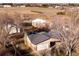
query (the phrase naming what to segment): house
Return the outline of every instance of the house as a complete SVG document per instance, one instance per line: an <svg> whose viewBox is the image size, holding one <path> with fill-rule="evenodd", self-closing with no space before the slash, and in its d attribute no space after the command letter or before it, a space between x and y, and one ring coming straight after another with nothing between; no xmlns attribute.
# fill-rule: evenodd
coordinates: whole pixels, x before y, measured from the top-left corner
<svg viewBox="0 0 79 59"><path fill-rule="evenodd" d="M27 7L25 5L21 5L20 7Z"/></svg>
<svg viewBox="0 0 79 59"><path fill-rule="evenodd" d="M11 7L11 5L3 5L4 9L6 7Z"/></svg>
<svg viewBox="0 0 79 59"><path fill-rule="evenodd" d="M38 51L42 50L47 49L55 45L55 44L59 44L60 42L60 40L58 39L51 38L47 35L49 34L45 32L39 32L41 33L33 34L32 34L28 36L31 42L31 43L35 45L37 50Z"/></svg>
<svg viewBox="0 0 79 59"><path fill-rule="evenodd" d="M55 6L56 10L57 9L63 10L65 8L62 6Z"/></svg>

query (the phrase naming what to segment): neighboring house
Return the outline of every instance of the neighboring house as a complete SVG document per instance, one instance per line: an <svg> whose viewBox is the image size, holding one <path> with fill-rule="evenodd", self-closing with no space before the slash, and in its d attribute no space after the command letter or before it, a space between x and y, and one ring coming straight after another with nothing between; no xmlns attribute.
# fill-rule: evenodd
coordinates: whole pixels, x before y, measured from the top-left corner
<svg viewBox="0 0 79 59"><path fill-rule="evenodd" d="M3 5L4 9L6 7L11 7L11 5Z"/></svg>
<svg viewBox="0 0 79 59"><path fill-rule="evenodd" d="M27 7L25 5L21 5L20 7Z"/></svg>
<svg viewBox="0 0 79 59"><path fill-rule="evenodd" d="M20 33L20 28L16 28L16 26L12 27L11 28L9 34L18 33Z"/></svg>
<svg viewBox="0 0 79 59"><path fill-rule="evenodd" d="M37 19L32 20L32 24L33 26L38 28L45 27L47 23L47 21L46 20L37 18Z"/></svg>
<svg viewBox="0 0 79 59"><path fill-rule="evenodd" d="M27 7L24 5L15 5L15 7Z"/></svg>
<svg viewBox="0 0 79 59"><path fill-rule="evenodd" d="M8 31L8 34L20 33L20 27L19 29L16 25L12 24L8 23L10 24L5 25L4 28L7 33Z"/></svg>
<svg viewBox="0 0 79 59"><path fill-rule="evenodd" d="M55 6L56 10L57 9L63 10L65 8L62 6Z"/></svg>

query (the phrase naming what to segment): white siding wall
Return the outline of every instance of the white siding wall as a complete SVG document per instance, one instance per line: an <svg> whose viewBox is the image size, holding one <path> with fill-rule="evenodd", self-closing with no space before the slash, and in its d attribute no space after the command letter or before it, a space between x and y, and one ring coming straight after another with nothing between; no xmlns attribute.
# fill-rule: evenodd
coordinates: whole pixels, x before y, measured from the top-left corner
<svg viewBox="0 0 79 59"><path fill-rule="evenodd" d="M41 43L37 44L37 49L38 51L46 49L48 49L50 44L51 39L48 39L48 40Z"/></svg>
<svg viewBox="0 0 79 59"><path fill-rule="evenodd" d="M60 41L58 40L60 39L54 39L52 38L48 39L48 40L38 44L37 45L36 49L37 47L37 51L44 50L44 49L48 49L50 46L50 42L52 41L53 42ZM59 42L59 43L60 43L61 42ZM58 43L57 42L57 44L58 44Z"/></svg>
<svg viewBox="0 0 79 59"><path fill-rule="evenodd" d="M49 47L49 43L45 44L39 44L37 45L37 49L38 51L46 49L50 48Z"/></svg>

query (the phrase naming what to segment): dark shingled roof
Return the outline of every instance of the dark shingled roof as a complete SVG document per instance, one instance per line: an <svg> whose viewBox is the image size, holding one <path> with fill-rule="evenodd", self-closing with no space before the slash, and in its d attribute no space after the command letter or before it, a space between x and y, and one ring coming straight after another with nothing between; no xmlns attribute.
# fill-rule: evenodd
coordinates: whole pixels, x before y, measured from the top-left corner
<svg viewBox="0 0 79 59"><path fill-rule="evenodd" d="M42 32L41 33L33 34L29 35L29 37L32 43L35 44L35 45L47 40L51 37L47 36L48 33Z"/></svg>
<svg viewBox="0 0 79 59"><path fill-rule="evenodd" d="M53 38L58 39L61 37L60 34L61 32L56 30L52 30L48 32L48 35Z"/></svg>

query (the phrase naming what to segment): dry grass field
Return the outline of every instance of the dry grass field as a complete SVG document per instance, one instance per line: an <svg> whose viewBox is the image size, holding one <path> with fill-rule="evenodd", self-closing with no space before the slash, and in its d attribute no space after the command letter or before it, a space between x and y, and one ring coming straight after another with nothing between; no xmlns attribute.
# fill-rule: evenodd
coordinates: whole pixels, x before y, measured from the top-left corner
<svg viewBox="0 0 79 59"><path fill-rule="evenodd" d="M4 18L4 15L9 14L6 16L10 16L10 18L12 18L18 16L22 18L25 16L32 18L37 18L35 17L39 18L43 18L47 20L52 20L57 17L63 18L64 19L68 19L72 17L74 15L70 15L77 12L78 12L79 7L78 9L78 7L65 7L62 9L61 10L59 6L59 8L52 8L54 7L50 8L36 7L10 7L12 8L8 7L10 8L0 8L0 14L1 18L0 16L1 19L3 15ZM18 19L17 18L17 20L18 20Z"/></svg>

